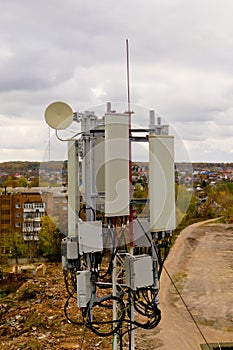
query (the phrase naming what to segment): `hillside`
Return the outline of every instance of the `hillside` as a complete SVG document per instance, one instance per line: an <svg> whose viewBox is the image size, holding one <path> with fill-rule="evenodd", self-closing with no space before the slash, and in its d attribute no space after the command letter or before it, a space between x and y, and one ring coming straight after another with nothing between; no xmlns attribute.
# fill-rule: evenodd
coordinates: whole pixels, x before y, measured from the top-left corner
<svg viewBox="0 0 233 350"><path fill-rule="evenodd" d="M19 174L23 176L27 176L27 174L33 174L34 176L38 176L40 167L43 166L43 169L50 171L59 171L63 166L63 161L59 161L39 162L19 161L13 161L9 162L6 162L0 163L0 174L4 173L10 176L17 174Z"/></svg>
<svg viewBox="0 0 233 350"><path fill-rule="evenodd" d="M215 344L216 350L220 343L223 349L224 343L233 343L233 309L232 305L233 287L232 281L233 281L232 257L233 249L233 225L218 224L211 221L204 223L197 223L190 226L183 230L171 250L165 263L166 271L164 269L161 280L160 305L162 313L162 319L155 332L157 334L144 334L145 339L149 340L155 344L153 349L166 350L174 349L179 350L193 350L200 349L200 344L205 344L204 336L208 343ZM200 331L197 328L185 306L171 282L167 272L174 282L194 319L199 327Z"/></svg>
<svg viewBox="0 0 233 350"><path fill-rule="evenodd" d="M232 281L233 277L232 262L233 240L233 226L213 223L198 223L184 229L170 252L165 265L167 270L172 277L205 337L209 343L233 342L233 316L232 299L233 291ZM12 293L4 298L0 298L0 339L2 347L7 350L16 350L20 349L29 350L108 350L112 349L111 342L111 337L101 338L94 335L85 327L81 327L68 323L64 315L63 309L67 298L67 292L64 284L60 265L48 264L45 277L32 278L21 286L16 293ZM135 350L172 350L197 350L204 341L183 304L174 289L165 271L163 271L160 289L160 308L162 312L162 319L157 328L150 330L137 330L136 335L136 345Z"/></svg>
<svg viewBox="0 0 233 350"><path fill-rule="evenodd" d="M46 162L14 161L10 161L8 162L4 162L0 163L0 175L4 173L10 176L12 175L19 174L25 176L28 174L33 174L34 176L38 176L41 166L44 170L51 171L58 171L62 168L67 170L67 161L50 161ZM199 162L197 163L192 163L193 169L197 169L216 168L222 168L222 170L229 168L233 168L233 163L205 163ZM180 168L184 168L188 164L180 162L181 163L177 163ZM136 164L139 166L147 165L147 162L138 162L134 164ZM189 162L189 166L191 165Z"/></svg>

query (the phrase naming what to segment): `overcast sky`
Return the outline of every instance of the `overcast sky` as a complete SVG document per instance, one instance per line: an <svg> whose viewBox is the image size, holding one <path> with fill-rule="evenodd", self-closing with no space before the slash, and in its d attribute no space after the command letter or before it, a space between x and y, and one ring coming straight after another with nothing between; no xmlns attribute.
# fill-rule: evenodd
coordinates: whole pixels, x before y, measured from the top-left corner
<svg viewBox="0 0 233 350"><path fill-rule="evenodd" d="M14 160L48 160L49 154L51 159L62 159L65 155L51 131L50 154L48 150L49 129L44 120L44 110L51 102L60 100L69 103L75 111L84 111L98 105L104 105L107 101L120 102L127 107L125 40L129 38L130 58L131 104L142 106L145 110L154 109L171 125L171 130L182 142L185 152L176 149L176 160L220 162L233 162L233 0L133 0L102 0L98 1L76 0L0 0L1 9L0 24L0 162Z"/></svg>

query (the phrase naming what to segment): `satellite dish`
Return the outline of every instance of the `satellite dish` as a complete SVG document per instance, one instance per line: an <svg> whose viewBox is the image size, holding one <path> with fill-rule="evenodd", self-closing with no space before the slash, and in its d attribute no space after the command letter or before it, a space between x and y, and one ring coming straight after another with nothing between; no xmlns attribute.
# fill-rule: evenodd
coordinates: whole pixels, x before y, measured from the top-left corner
<svg viewBox="0 0 233 350"><path fill-rule="evenodd" d="M61 130L66 128L69 127L73 120L73 112L71 107L67 104L63 102L54 102L49 105L46 109L44 114L46 123L52 128Z"/></svg>

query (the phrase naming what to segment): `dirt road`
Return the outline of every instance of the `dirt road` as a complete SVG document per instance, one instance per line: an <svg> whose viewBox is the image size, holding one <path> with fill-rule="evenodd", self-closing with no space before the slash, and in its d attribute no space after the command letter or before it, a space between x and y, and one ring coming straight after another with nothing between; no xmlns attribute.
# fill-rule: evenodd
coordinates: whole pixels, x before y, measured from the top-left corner
<svg viewBox="0 0 233 350"><path fill-rule="evenodd" d="M153 345L153 349L166 350L195 350L200 349L200 344L204 344L206 339L207 343L229 342L233 342L233 225L228 225L216 224L210 221L207 223L197 223L187 228L181 233L169 254L165 264L165 268L175 283L197 324L201 331L198 330L189 313L175 290L167 273L164 270L161 278L160 295L160 308L162 312L162 319L157 329L149 333L145 333L141 334L146 341Z"/></svg>

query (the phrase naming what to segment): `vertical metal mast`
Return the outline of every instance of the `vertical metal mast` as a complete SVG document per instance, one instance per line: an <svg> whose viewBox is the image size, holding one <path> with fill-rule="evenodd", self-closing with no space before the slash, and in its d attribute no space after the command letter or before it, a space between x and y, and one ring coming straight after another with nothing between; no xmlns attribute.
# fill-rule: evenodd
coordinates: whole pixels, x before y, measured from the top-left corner
<svg viewBox="0 0 233 350"><path fill-rule="evenodd" d="M129 138L130 140L131 132L131 114L132 114L131 110L130 91L130 81L129 62L129 43L127 38L126 40L126 46L127 74L127 93L128 111L126 112L129 116ZM131 202L132 196L132 153L131 142L129 139L129 198ZM129 219L130 223L132 222L133 218L133 212L131 204L130 206L130 215ZM132 225L130 225L130 241L133 242L132 227Z"/></svg>
<svg viewBox="0 0 233 350"><path fill-rule="evenodd" d="M77 233L78 214L79 210L79 174L78 170L79 164L79 160L76 140L71 140L67 142L68 150L68 237L76 237Z"/></svg>
<svg viewBox="0 0 233 350"><path fill-rule="evenodd" d="M130 107L131 109L130 102L131 102L130 99L130 84L129 67L129 46L128 39L126 39L126 52L127 68L127 96L128 106L129 120L130 118L129 124L130 124L129 126L131 127L131 114L130 114L131 112Z"/></svg>
<svg viewBox="0 0 233 350"><path fill-rule="evenodd" d="M131 135L131 116L132 112L131 110L130 89L130 79L129 58L129 43L127 38L126 40L126 44L127 76L127 90L128 110L127 112L129 116L129 189L130 211L129 219L130 241L130 252L133 256L133 210L131 202L133 196L132 193L132 150L130 137ZM132 330L132 323L130 324L129 343L129 350L134 350L135 348L135 337L134 330ZM130 316L132 322L134 319L134 310L132 306L130 306Z"/></svg>

